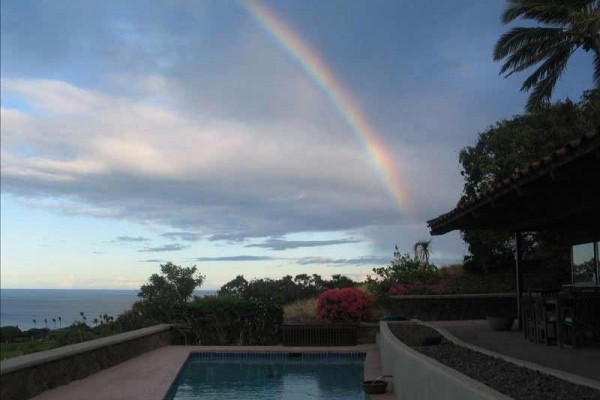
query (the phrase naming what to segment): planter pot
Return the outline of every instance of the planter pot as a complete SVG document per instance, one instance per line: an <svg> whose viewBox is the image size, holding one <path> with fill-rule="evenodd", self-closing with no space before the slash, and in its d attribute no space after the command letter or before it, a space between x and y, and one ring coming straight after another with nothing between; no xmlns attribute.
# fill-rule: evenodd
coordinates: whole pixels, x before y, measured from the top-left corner
<svg viewBox="0 0 600 400"><path fill-rule="evenodd" d="M492 330L499 331L507 331L511 329L514 322L515 318L514 316L487 316L486 318Z"/></svg>
<svg viewBox="0 0 600 400"><path fill-rule="evenodd" d="M367 380L369 381L364 381L363 384L364 389L367 394L380 394L385 393L388 384L386 381L376 380Z"/></svg>

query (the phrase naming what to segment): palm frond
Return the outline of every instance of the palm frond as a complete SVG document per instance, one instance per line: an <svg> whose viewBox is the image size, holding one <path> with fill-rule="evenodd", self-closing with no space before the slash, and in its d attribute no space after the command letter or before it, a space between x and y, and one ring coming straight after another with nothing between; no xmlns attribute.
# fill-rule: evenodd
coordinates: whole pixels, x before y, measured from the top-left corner
<svg viewBox="0 0 600 400"><path fill-rule="evenodd" d="M565 49L565 53L557 52L552 58L552 60L549 59L533 73L523 85L521 90L528 90L533 86L533 91L529 97L526 108L528 112L533 112L549 104L553 90L558 80L565 71L568 60L574 49ZM537 74L537 80L531 77Z"/></svg>
<svg viewBox="0 0 600 400"><path fill-rule="evenodd" d="M507 24L519 18L531 19L541 23L552 24L564 24L569 22L573 13L596 2L593 0L508 0L507 6L502 16L502 22Z"/></svg>
<svg viewBox="0 0 600 400"><path fill-rule="evenodd" d="M514 28L519 30L514 37L509 37L508 42L498 42L495 56L504 55L505 61L500 70L500 74L504 74L508 71L506 78L514 73L522 71L542 61L550 56L556 51L565 47L571 47L575 46L577 42L575 37L571 33L554 28Z"/></svg>
<svg viewBox="0 0 600 400"><path fill-rule="evenodd" d="M594 60L594 72L593 77L594 75L594 81L596 88L600 88L600 53L596 52L595 51Z"/></svg>
<svg viewBox="0 0 600 400"><path fill-rule="evenodd" d="M548 55L546 61L541 64L524 82L521 88L522 91L528 91L542 81L548 77L555 74L561 75L565 68L569 58L576 48L576 47L566 45L561 47L556 48L552 54Z"/></svg>
<svg viewBox="0 0 600 400"><path fill-rule="evenodd" d="M497 42L494 49L494 60L497 61L515 52L532 46L543 47L557 42L561 42L571 35L562 29L558 28L528 27L516 27L503 34Z"/></svg>

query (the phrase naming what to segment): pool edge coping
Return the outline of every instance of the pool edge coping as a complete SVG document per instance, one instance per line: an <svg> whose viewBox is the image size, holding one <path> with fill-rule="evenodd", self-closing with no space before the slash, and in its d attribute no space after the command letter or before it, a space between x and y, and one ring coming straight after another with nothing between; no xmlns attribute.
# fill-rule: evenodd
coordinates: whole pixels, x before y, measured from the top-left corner
<svg viewBox="0 0 600 400"><path fill-rule="evenodd" d="M258 354L263 353L280 353L284 354L295 353L306 353L310 354L329 353L341 353L364 354L363 363L363 380L367 378L366 363L367 357L379 356L379 349L376 344L368 344L364 345L358 345L351 349L349 345L342 348L325 346L323 347L308 347L303 351L301 347L291 346L287 347L279 346L258 346L260 349L249 346L231 346L231 349L226 346L207 346L204 348L191 349L183 361L172 381L169 385L161 400L170 400L169 396L176 385L188 361L193 354L204 353L254 353ZM295 349L291 352L289 349ZM216 347L220 350L215 350Z"/></svg>

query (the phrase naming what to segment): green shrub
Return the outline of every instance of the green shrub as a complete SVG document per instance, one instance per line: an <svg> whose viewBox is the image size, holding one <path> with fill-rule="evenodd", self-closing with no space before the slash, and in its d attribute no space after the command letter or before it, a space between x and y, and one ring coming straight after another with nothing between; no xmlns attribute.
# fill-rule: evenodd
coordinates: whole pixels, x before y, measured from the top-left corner
<svg viewBox="0 0 600 400"><path fill-rule="evenodd" d="M277 343L283 318L283 312L281 306L252 300L248 300L230 296L211 297L197 298L185 307L184 313L189 325L189 340L193 343L200 343L204 345L263 345Z"/></svg>
<svg viewBox="0 0 600 400"><path fill-rule="evenodd" d="M394 254L394 258L389 266L372 269L376 275L385 281L392 283L408 283L416 281L420 281L426 284L436 281L440 278L440 271L434 264L412 257L407 253L401 254L396 246Z"/></svg>
<svg viewBox="0 0 600 400"><path fill-rule="evenodd" d="M139 329L147 327L155 324L155 320L144 313L144 307L140 301L134 303L130 309L125 311L118 316L115 323L119 330L125 332Z"/></svg>
<svg viewBox="0 0 600 400"><path fill-rule="evenodd" d="M439 281L442 275L441 271L433 264L429 263L428 256L412 257L406 253L401 253L395 246L394 257L390 265L372 269L376 276L375 280L369 277L365 283L366 288L374 297L376 303L380 303L385 302L390 293L397 294L398 288L418 282L419 286L423 286L422 292L428 292L427 288ZM420 242L415 245L416 250Z"/></svg>
<svg viewBox="0 0 600 400"><path fill-rule="evenodd" d="M0 329L0 339L2 342L6 342L10 341L21 334L22 333L20 329L16 326L2 326Z"/></svg>
<svg viewBox="0 0 600 400"><path fill-rule="evenodd" d="M23 332L24 335L31 336L35 339L37 339L45 337L49 334L50 330L46 328L32 328Z"/></svg>
<svg viewBox="0 0 600 400"><path fill-rule="evenodd" d="M52 332L52 337L59 345L63 346L67 345L81 342L94 339L91 328L83 322L78 321L67 327L56 331Z"/></svg>

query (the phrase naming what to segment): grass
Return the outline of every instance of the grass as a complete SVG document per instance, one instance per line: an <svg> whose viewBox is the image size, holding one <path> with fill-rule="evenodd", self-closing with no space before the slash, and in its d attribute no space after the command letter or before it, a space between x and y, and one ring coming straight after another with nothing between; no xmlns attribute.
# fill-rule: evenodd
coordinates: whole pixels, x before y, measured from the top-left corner
<svg viewBox="0 0 600 400"><path fill-rule="evenodd" d="M316 310L317 306L317 299L307 299L305 300L301 300L288 304L284 306L284 319L285 323L317 323L318 321Z"/></svg>
<svg viewBox="0 0 600 400"><path fill-rule="evenodd" d="M13 343L0 343L0 359L3 360L41 351L47 350L61 346L59 343L53 340L47 341L32 341Z"/></svg>

